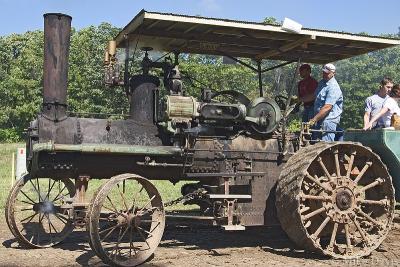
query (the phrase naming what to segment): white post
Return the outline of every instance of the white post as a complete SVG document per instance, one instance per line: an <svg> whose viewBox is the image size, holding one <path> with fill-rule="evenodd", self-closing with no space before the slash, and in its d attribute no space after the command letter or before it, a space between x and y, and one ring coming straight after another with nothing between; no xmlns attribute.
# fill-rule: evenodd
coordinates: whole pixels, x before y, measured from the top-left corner
<svg viewBox="0 0 400 267"><path fill-rule="evenodd" d="M16 160L16 164L15 179L19 179L20 178L27 172L26 165L26 149L24 148L18 148L17 151Z"/></svg>
<svg viewBox="0 0 400 267"><path fill-rule="evenodd" d="M13 186L15 178L15 153L12 153L12 160L11 164L12 162L11 178L11 187Z"/></svg>

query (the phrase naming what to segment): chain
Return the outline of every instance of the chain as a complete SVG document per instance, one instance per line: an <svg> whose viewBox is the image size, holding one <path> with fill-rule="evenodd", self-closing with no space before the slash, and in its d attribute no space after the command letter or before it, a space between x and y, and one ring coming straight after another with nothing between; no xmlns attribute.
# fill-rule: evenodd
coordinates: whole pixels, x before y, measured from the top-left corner
<svg viewBox="0 0 400 267"><path fill-rule="evenodd" d="M175 205L179 203L184 203L191 200L195 199L202 198L204 197L207 191L203 188L199 188L199 189L180 197L174 200L164 203L164 207L167 207Z"/></svg>

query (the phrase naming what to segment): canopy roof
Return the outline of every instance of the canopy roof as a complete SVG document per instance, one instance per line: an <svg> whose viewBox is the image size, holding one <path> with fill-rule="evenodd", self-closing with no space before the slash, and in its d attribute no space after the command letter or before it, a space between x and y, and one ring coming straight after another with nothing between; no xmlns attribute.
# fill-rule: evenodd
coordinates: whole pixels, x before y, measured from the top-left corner
<svg viewBox="0 0 400 267"><path fill-rule="evenodd" d="M126 47L127 43L131 47L151 47L159 51L218 55L228 55L234 57L242 57L256 59L268 59L290 61L300 58L303 62L316 63L328 63L400 44L400 40L380 37L303 28L299 34L282 30L281 26L261 23L250 22L162 13L148 12L142 9L134 18L115 38L118 47Z"/></svg>

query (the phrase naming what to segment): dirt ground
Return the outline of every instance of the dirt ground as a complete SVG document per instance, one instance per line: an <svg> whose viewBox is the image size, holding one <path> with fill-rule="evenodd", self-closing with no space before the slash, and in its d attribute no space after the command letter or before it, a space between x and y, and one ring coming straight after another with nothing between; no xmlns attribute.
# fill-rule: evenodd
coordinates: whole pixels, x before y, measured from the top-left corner
<svg viewBox="0 0 400 267"><path fill-rule="evenodd" d="M347 261L339 260L332 260L296 249L279 227L263 228L251 228L245 231L229 233L221 231L219 228L197 223L180 222L167 220L167 225L161 245L157 249L152 259L142 266L274 266L396 266L400 266L400 224L396 223L383 245L368 258ZM100 260L91 250L87 240L86 232L77 230L61 244L55 247L46 249L24 249L20 247L9 231L3 218L0 222L0 266L104 266Z"/></svg>

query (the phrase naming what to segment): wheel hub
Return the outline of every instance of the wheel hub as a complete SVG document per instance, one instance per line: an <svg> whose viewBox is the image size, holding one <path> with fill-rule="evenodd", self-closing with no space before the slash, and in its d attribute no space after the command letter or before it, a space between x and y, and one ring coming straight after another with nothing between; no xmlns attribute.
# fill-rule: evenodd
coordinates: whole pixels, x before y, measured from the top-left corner
<svg viewBox="0 0 400 267"><path fill-rule="evenodd" d="M340 189L336 194L336 204L339 209L343 211L350 209L352 207L354 202L354 198L352 193L350 190L346 188L347 189Z"/></svg>
<svg viewBox="0 0 400 267"><path fill-rule="evenodd" d="M33 205L33 209L34 211L39 213L54 214L56 213L56 209L55 205L52 202L48 201L44 201L42 202L36 203Z"/></svg>

